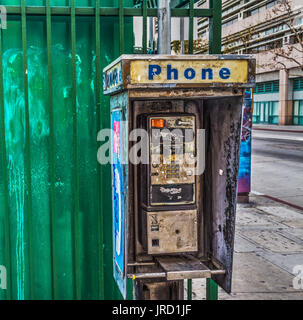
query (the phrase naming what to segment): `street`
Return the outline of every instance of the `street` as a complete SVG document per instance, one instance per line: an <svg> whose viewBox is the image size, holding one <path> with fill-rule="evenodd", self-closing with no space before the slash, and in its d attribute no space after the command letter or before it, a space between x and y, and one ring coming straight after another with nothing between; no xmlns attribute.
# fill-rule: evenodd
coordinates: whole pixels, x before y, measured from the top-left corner
<svg viewBox="0 0 303 320"><path fill-rule="evenodd" d="M280 199L287 202L298 206L303 207L303 133L297 132L285 132L253 130L252 163L252 191Z"/></svg>

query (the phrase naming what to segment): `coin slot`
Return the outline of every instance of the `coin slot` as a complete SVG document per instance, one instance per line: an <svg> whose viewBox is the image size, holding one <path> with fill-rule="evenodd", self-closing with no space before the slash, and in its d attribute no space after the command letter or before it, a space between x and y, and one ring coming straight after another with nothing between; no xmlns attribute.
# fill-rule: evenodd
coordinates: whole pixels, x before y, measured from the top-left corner
<svg viewBox="0 0 303 320"><path fill-rule="evenodd" d="M158 232L159 230L159 225L152 225L151 227L151 231L154 232Z"/></svg>

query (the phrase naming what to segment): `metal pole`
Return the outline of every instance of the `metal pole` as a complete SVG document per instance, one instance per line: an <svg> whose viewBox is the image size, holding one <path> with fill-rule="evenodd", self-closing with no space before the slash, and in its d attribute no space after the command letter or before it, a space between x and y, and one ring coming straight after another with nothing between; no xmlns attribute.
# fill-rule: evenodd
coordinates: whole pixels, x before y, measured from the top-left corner
<svg viewBox="0 0 303 320"><path fill-rule="evenodd" d="M161 54L171 54L171 15L170 0L159 0L158 3L158 35L158 53Z"/></svg>
<svg viewBox="0 0 303 320"><path fill-rule="evenodd" d="M184 17L180 18L180 50L181 48L180 53L183 54L185 53L184 33L184 18L182 18Z"/></svg>
<svg viewBox="0 0 303 320"><path fill-rule="evenodd" d="M154 30L154 19L155 18L151 17L149 19L149 49L152 50L153 50L153 46Z"/></svg>

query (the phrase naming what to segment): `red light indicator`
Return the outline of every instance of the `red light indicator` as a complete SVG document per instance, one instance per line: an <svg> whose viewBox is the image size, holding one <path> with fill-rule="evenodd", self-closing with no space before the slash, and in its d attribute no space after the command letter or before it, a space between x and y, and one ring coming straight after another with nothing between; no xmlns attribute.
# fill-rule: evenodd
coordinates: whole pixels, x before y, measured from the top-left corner
<svg viewBox="0 0 303 320"><path fill-rule="evenodd" d="M152 119L152 127L157 128L164 128L164 119Z"/></svg>

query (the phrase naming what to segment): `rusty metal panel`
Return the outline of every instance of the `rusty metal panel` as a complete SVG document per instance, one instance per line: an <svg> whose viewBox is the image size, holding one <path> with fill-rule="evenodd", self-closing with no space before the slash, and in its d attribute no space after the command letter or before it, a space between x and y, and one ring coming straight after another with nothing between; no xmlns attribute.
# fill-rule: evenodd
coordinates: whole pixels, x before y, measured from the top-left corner
<svg viewBox="0 0 303 320"><path fill-rule="evenodd" d="M241 125L243 97L234 97L232 98L206 100L204 105L205 109L205 128L207 133L205 181L205 191L208 196L205 199L205 219L207 226L207 235L206 239L207 247L212 259L219 262L226 271L225 275L214 276L214 279L223 289L229 293L231 292L231 285L233 258L235 225L237 198L237 190L240 148Z"/></svg>
<svg viewBox="0 0 303 320"><path fill-rule="evenodd" d="M149 212L145 213L147 216L147 240L148 254L156 254L184 252L194 252L198 250L197 233L197 210L190 210L186 211Z"/></svg>

